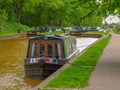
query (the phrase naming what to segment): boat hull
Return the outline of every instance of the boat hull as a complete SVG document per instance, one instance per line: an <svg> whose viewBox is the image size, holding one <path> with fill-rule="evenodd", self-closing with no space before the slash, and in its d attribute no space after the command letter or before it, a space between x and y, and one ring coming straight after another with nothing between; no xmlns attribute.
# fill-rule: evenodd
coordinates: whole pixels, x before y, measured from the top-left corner
<svg viewBox="0 0 120 90"><path fill-rule="evenodd" d="M47 63L43 60L39 60L38 62L31 63L31 60L30 62L31 59L25 59L24 63L25 73L26 78L27 77L34 78L38 79L43 80L53 73L67 62L69 61L67 60L58 60L58 62L56 63Z"/></svg>

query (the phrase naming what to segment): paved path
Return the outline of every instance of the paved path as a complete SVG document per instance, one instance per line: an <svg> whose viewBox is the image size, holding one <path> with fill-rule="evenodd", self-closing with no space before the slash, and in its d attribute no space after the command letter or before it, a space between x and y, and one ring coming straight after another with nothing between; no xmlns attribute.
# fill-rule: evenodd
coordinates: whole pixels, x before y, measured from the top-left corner
<svg viewBox="0 0 120 90"><path fill-rule="evenodd" d="M90 79L89 86L81 90L120 90L120 35L119 35L112 33L111 32L112 36L108 44L99 60L97 65L96 66L95 70L94 70Z"/></svg>

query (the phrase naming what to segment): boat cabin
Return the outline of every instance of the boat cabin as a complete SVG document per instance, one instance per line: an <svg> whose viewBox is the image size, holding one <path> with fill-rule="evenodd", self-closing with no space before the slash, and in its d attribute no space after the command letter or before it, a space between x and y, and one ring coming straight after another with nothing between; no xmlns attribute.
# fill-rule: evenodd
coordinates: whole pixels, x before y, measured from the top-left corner
<svg viewBox="0 0 120 90"><path fill-rule="evenodd" d="M72 36L63 36L65 37L57 36L40 36L42 37L37 37L31 38L29 39L29 43L27 55L27 58L37 58L42 57L53 58L62 59L60 58L65 58L69 55L76 50L76 41L74 37Z"/></svg>

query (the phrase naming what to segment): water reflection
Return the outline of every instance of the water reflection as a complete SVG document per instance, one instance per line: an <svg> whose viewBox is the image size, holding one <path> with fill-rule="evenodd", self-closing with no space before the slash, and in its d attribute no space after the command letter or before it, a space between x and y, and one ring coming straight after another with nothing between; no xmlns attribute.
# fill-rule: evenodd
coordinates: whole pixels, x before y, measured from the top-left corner
<svg viewBox="0 0 120 90"><path fill-rule="evenodd" d="M26 54L27 48L28 40L24 38L25 39L21 38L23 39L12 39L4 40L0 40L0 90L26 90L26 87L32 87L37 85L41 82L40 80L36 80L24 77L24 59Z"/></svg>
<svg viewBox="0 0 120 90"><path fill-rule="evenodd" d="M28 87L33 87L38 85L41 81L41 80L29 78L30 77L25 77L24 80L25 85Z"/></svg>

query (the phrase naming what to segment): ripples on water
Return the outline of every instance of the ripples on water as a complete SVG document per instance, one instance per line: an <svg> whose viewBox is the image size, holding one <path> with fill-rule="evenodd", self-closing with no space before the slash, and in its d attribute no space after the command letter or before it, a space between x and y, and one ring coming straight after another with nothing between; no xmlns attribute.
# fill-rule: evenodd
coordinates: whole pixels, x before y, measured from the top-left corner
<svg viewBox="0 0 120 90"><path fill-rule="evenodd" d="M27 49L28 40L26 39L10 39L6 40L0 40L0 90L27 90L27 89L32 87L35 86L41 82L40 80L36 80L28 78L25 78L24 75L24 59L26 55Z"/></svg>

